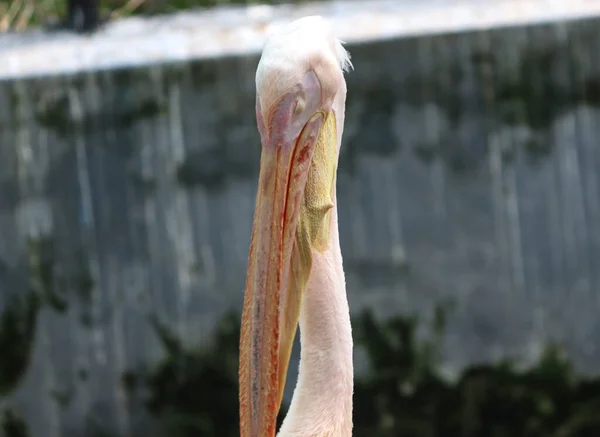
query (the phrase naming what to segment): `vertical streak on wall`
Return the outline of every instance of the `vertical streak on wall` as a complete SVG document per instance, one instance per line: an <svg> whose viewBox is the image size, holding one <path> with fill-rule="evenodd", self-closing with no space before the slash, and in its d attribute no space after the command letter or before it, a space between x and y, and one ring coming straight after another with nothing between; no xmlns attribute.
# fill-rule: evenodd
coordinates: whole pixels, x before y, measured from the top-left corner
<svg viewBox="0 0 600 437"><path fill-rule="evenodd" d="M198 338L200 333L211 329L212 324L203 323L205 318L199 315L205 313L206 298L212 299L217 282L217 267L215 257L214 248L211 244L211 235L218 231L218 226L213 227L210 211L211 201L211 192L204 185L196 185L186 190L189 197L188 207L190 214L193 242L197 251L195 255L196 263L190 266L192 277L199 293L189 298L195 303L192 311L197 311L197 315L190 314L188 329L194 338ZM211 98L211 91L204 87L198 88L195 83L194 70L186 65L182 75L182 87L190 91L179 96L179 102L181 109L182 122L181 126L183 135L186 140L182 145L184 149L182 159L189 160L196 153L200 154L205 151L212 132L211 125L215 118L214 107ZM197 115L197 107L207 104L210 109L204 118Z"/></svg>
<svg viewBox="0 0 600 437"><path fill-rule="evenodd" d="M17 95L16 122L15 147L17 151L17 171L19 186L19 199L22 204L35 200L35 194L32 190L31 183L31 166L33 158L33 143L32 132L29 125L32 121L31 117L34 112L32 106L36 104L36 100L31 98L26 83L22 81L16 81L14 89ZM40 342L43 364L43 389L41 393L41 400L42 408L46 413L48 437L58 437L61 425L59 410L54 400L50 395L56 388L56 377L54 364L52 360L52 339L50 335L50 314L42 309L38 316L36 332ZM17 228L21 228L22 232L21 236L26 242L46 237L43 229L28 228L29 223L17 223ZM26 259L31 260L31 255L27 247Z"/></svg>
<svg viewBox="0 0 600 437"><path fill-rule="evenodd" d="M573 32L571 36L572 43L570 53L574 69L575 85L579 95L583 95L588 103L580 111L581 116L579 120L577 141L580 146L578 165L580 172L583 215L586 229L584 237L588 248L585 260L589 282L588 287L587 300L596 303L589 306L589 311L597 321L597 313L600 306L600 294L597 290L600 286L600 274L598 268L600 264L600 235L595 228L600 221L600 192L598 188L598 169L600 165L600 156L597 144L600 133L600 126L594 120L600 112L598 108L593 106L591 101L596 97L586 89L591 78L597 77L598 66L600 62L597 56L590 56L590 53L597 53L600 45L596 38L594 50L589 52L581 49L590 43ZM582 348L587 355L592 356L596 351L598 342L593 334L589 331L583 333ZM590 146L595 143L596 147Z"/></svg>
<svg viewBox="0 0 600 437"><path fill-rule="evenodd" d="M41 310L38 319L38 328L42 328L40 332L40 342L43 346L47 355L47 360L45 364L47 368L46 373L49 377L41 401L45 400L51 405L50 409L54 411L52 428L57 427L49 432L61 436L61 430L66 424L67 419L62 414L62 409L55 395L63 389L65 376L61 371L61 363L56 361L56 354L62 347L59 343L62 339L55 334L61 331L66 337L70 333L64 332L65 325L61 323L60 316L53 311ZM28 237L34 239L50 238L52 242L56 241L56 231L53 221L56 220L52 211L51 200L47 198L47 188L45 184L49 170L48 131L37 126L29 132L38 132L37 141L31 141L31 147L26 157L21 155L20 147L17 147L17 159L31 160L31 166L27 172L28 188L25 192L20 192L26 201L38 201L42 204L48 205L51 223L49 227L36 223L35 229L30 229L26 232ZM57 258L56 245L52 245L55 252L51 254L52 264L56 265ZM31 101L31 97L22 96L33 106L37 99ZM36 113L33 107L29 107L29 117ZM52 278L53 284L48 286L57 287L56 279ZM69 350L68 346L62 350Z"/></svg>
<svg viewBox="0 0 600 437"><path fill-rule="evenodd" d="M82 98L73 84L67 82L66 84L69 99L70 117L74 124L73 136L76 155L79 191L82 213L86 219L87 229L83 229L82 239L88 256L90 273L94 285L90 300L92 325L90 329L90 341L91 365L92 369L105 368L109 363L107 352L106 337L99 323L105 316L102 306L102 295L97 288L105 284L102 280L102 272L97 244L96 216L93 205L92 192L86 148L86 136L83 127L84 110ZM95 377L92 389L97 394L105 390L105 380ZM93 415L93 409L87 413Z"/></svg>
<svg viewBox="0 0 600 437"><path fill-rule="evenodd" d="M500 197L503 202L502 208L505 212L506 225L505 229L508 243L508 261L510 266L512 285L511 294L516 295L527 293L525 281L524 264L522 249L520 216L519 195L517 177L517 165L503 165L502 156L498 162L499 165L497 169L499 178L503 181L503 195ZM516 150L518 146L516 137L517 133L516 128L511 128L507 136L501 135L495 148L499 151L508 150Z"/></svg>
<svg viewBox="0 0 600 437"><path fill-rule="evenodd" d="M165 91L168 101L168 136L162 144L171 145L164 153L169 167L164 173L170 176L168 183L172 191L173 208L168 210L167 228L174 246L175 262L178 272L178 295L173 297L178 301L178 330L183 338L195 338L189 331L189 307L193 285L191 272L193 267L197 262L197 257L195 251L194 227L190 210L188 191L177 185L177 181L175 173L177 168L185 159L185 141L183 132L181 106L181 85L175 81L168 80Z"/></svg>
<svg viewBox="0 0 600 437"><path fill-rule="evenodd" d="M493 133L487 132L487 142L489 157L489 165L491 180L491 196L493 204L493 212L495 236L495 257L498 267L498 277L505 277L510 276L509 257L508 233L506 220L504 214L504 186L502 156L502 146L499 133ZM486 71L486 81L488 84L483 91L486 93L486 102L487 110L494 114L496 102L496 97L493 93L495 79L493 75L490 71ZM506 283L502 283L497 286L502 292L502 297L505 298L509 292L510 285ZM497 47L492 47L492 49L497 49Z"/></svg>
<svg viewBox="0 0 600 437"><path fill-rule="evenodd" d="M453 60L459 54L449 52L454 48L453 45L447 44L443 37L432 36L433 39L434 67L437 72L438 87L433 87L435 92L440 94L434 96L434 100L438 102L445 108L448 118L454 129L458 129L460 118L457 113L461 109L456 107L457 102L451 100L452 90L460 87L460 83L456 83L453 79L452 74L452 70L456 65ZM444 205L448 208L446 218L444 223L445 233L454 251L457 249L456 243L462 241L462 236L459 232L460 226L458 226L455 210L453 210L453 198L456 194L456 190L449 179L451 177L448 169L452 167L450 163L451 159L442 159L451 155L448 149L454 145L450 143L452 139L448 138L439 152L438 161L443 162L444 168L438 177L443 181L444 188L443 193Z"/></svg>
<svg viewBox="0 0 600 437"><path fill-rule="evenodd" d="M511 296L529 293L526 288L522 247L519 196L517 177L517 165L503 165L503 159L501 155L496 169L503 193L499 195L498 200L504 203L503 208L506 214L505 218L506 220L504 229L506 241L508 242L507 252L511 281ZM498 144L492 145L502 156L502 151L509 151L514 154L518 147L517 138L518 127L513 127L507 130L508 135L500 135ZM514 56L514 51L507 50L503 56Z"/></svg>
<svg viewBox="0 0 600 437"><path fill-rule="evenodd" d="M508 253L508 261L511 274L511 295L527 294L525 279L521 232L520 211L517 175L518 163L519 157L517 156L513 165L503 165L502 151L509 154L516 154L520 145L517 138L519 126L507 128L507 135L500 135L498 139L498 143L491 146L500 154L500 159L498 160L497 175L502 186L503 193L498 196L503 201L506 214L505 228ZM514 51L504 52L504 56L514 56ZM526 120L519 122L525 124Z"/></svg>
<svg viewBox="0 0 600 437"><path fill-rule="evenodd" d="M578 295L587 300L590 295L598 291L593 289L589 250L585 252L578 249L583 245L589 247L590 234L585 212L585 182L580 161L580 156L583 152L582 133L584 126L582 118L587 112L587 107L581 107L564 118L562 123L555 124L558 128L556 144L564 144L558 155L563 157L559 161L561 169L561 178L564 182L566 220L569 226L569 241L565 241L565 246L568 251L568 257L571 261L571 269L578 277L575 286ZM560 72L570 96L577 95L576 83L582 83L582 79L578 74L582 64L575 65L573 50L576 50L577 43L563 24L557 27L558 38L563 43L570 41L570 50L565 57L567 62L561 63ZM589 337L578 325L574 325L575 335L583 345ZM572 311L565 316L575 318L582 316L576 311ZM597 309L587 306L589 316L594 317ZM581 304L573 302L573 307L582 308Z"/></svg>
<svg viewBox="0 0 600 437"><path fill-rule="evenodd" d="M370 232L367 226L367 221L363 207L364 203L364 197L369 195L365 193L364 180L360 166L357 164L353 170L355 173L354 178L346 178L348 201L345 203L347 208L344 208L344 204L338 201L340 208L339 215L346 217L350 224L350 230L352 250L347 251L352 253L352 260L359 260L367 258L369 253L368 238ZM337 191L343 196L343 194L338 185ZM362 110L367 110L363 105Z"/></svg>
<svg viewBox="0 0 600 437"><path fill-rule="evenodd" d="M448 210L446 202L447 196L446 171L443 160L438 156L432 160L430 173L433 196L433 201L432 210L440 229L443 229L443 225L448 219ZM438 105L426 100L428 109L425 115L424 126L425 141L433 146L443 144L446 126L442 126ZM429 38L423 38L419 43L419 61L423 71L431 71L436 58L435 47L430 36ZM421 91L425 93L426 89ZM435 113L432 109L436 109ZM434 135L430 134L434 131Z"/></svg>
<svg viewBox="0 0 600 437"><path fill-rule="evenodd" d="M129 266L108 251L100 260L103 265L104 286L110 307L107 324L108 335L112 358L111 363L111 381L114 381L114 390L112 394L116 419L116 426L120 435L131 435L131 427L126 394L119 378L127 369L127 338L124 324L128 290L123 279L123 273ZM104 151L119 147L114 143L117 138L114 122L111 127L100 120L88 127L94 132L89 136L95 139L96 145L92 142L88 144ZM87 107L92 108L91 113L102 107L101 103L105 98L98 83L100 76L96 73L88 73L85 77L84 95L80 96L84 100ZM107 188L111 186L106 176L107 172L101 170L96 173L100 176L95 181L95 196L100 201L106 217L111 217L112 194ZM95 166L103 169L105 160L94 160L88 159L86 163L89 171ZM102 235L106 235L99 222L97 231ZM108 219L104 224L109 224ZM126 215L124 210L121 214Z"/></svg>
<svg viewBox="0 0 600 437"><path fill-rule="evenodd" d="M402 235L402 223L401 210L399 204L399 195L397 187L398 181L397 175L398 173L397 159L395 157L384 164L382 175L383 186L386 187L385 192L389 194L387 203L388 207L387 214L387 218L390 235L390 251L389 256L393 263L399 266L404 265L406 256Z"/></svg>
<svg viewBox="0 0 600 437"><path fill-rule="evenodd" d="M600 306L600 295L597 291L600 284L600 274L598 257L599 253L595 252L594 247L600 246L600 235L594 231L594 225L600 222L600 192L598 188L598 178L597 165L600 161L597 147L581 147L580 152L579 167L581 174L583 211L586 228L585 239L590 243L586 261L588 265L590 282L589 291L598 298L598 306ZM582 49L587 41L581 41L581 35L571 35L572 44L570 54L572 58L574 82L573 86L579 95L583 95L587 100L595 97L588 95L586 88L586 81L595 76L600 61L597 56L592 56ZM585 110L578 120L578 134L577 139L580 144L593 144L594 139L600 138L600 126L594 124L594 116L599 110L588 103L584 106ZM596 43L596 48L600 48L600 44Z"/></svg>
<svg viewBox="0 0 600 437"><path fill-rule="evenodd" d="M152 196L146 196L142 203L143 207L143 219L145 226L146 242L149 252L143 255L148 261L147 273L148 277L147 302L147 316L156 317L162 321L169 315L166 306L162 300L163 296L163 279L165 267L162 258L163 246L160 232L162 223L159 218L161 212L159 207L160 197L158 187ZM159 186L158 176L156 166L158 148L155 131L155 120L142 120L135 124L135 133L138 140L140 173L142 180L147 181L155 187ZM158 360L164 352L155 332L150 332L146 337L147 343L145 352L147 359ZM133 98L137 101L143 98L138 87L134 87Z"/></svg>
<svg viewBox="0 0 600 437"><path fill-rule="evenodd" d="M555 290L566 290L569 276L566 270L568 262L565 252L564 238L564 213L562 209L560 175L556 173L557 157L545 163L544 179L543 184L545 195L544 201L547 220L548 235L553 277L552 281L556 284ZM549 290L542 290L546 304L547 320L551 320L557 317L562 317L562 307L559 294L549 295ZM547 40L551 30L547 29L527 28L523 32L534 41ZM559 147L551 127L545 127L543 137L549 148L554 149ZM558 104L555 93L550 93L544 96L547 105L552 106ZM551 73L540 68L532 73L541 77ZM537 323L540 329L549 327L549 325ZM560 152L555 150L555 157L559 156ZM556 36L552 36L552 40L556 41ZM540 330L539 335L545 335Z"/></svg>
<svg viewBox="0 0 600 437"><path fill-rule="evenodd" d="M63 430L72 429L75 425L80 426L86 422L93 407L97 393L92 385L96 381L91 371L94 358L93 327L87 326L81 321L82 315L77 311L71 311L66 314L70 341L73 364L72 369L73 373L72 378L76 378L77 369L82 369L89 376L83 381L79 380L76 389L75 395L68 415L63 425ZM90 210L83 201L81 185L72 187L70 193L72 197L71 201L79 206L76 219L77 228L69 228L69 215L67 211L57 211L63 232L69 233L78 231L78 235L68 235L78 247L83 256L81 263L86 272L91 272L89 231L94 220ZM58 149L59 142L64 141L63 153L69 153L66 149L76 148L74 140L58 137L53 132L54 137L49 145ZM61 77L57 82L57 89L67 93L74 92L70 87L71 77ZM53 193L53 203L55 208L62 206L60 197L65 196L64 192ZM76 176L80 177L79 167L69 169L71 174L70 182L74 181ZM90 300L98 299L97 293L90 293ZM54 159L60 158L59 152L55 151ZM92 323L93 315L89 315L88 325ZM69 97L69 109L72 113L72 104ZM90 309L86 306L82 311L87 313ZM91 310L94 311L95 306L90 301ZM99 278L95 275L94 282ZM71 306L75 303L71 302Z"/></svg>

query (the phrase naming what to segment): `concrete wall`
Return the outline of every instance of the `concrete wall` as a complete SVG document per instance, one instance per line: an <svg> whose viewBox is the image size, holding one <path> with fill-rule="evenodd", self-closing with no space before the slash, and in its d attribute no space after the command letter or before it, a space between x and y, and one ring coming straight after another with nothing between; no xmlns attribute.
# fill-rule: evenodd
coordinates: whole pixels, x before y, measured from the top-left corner
<svg viewBox="0 0 600 437"><path fill-rule="evenodd" d="M164 354L148 317L158 317L190 345L205 340L224 311L241 308L260 149L254 118L254 74L259 55L236 56L56 75L11 78L0 82L0 305L5 315L0 325L0 348L11 351L17 359L0 357L2 398L27 418L33 435L48 437L78 435L91 418L126 436L145 418L129 411L130 400L119 382L123 371L151 366ZM600 246L600 57L600 18L561 23L358 42L349 45L356 70L348 75L347 115L338 179L340 231L352 311L373 308L381 317L413 311L427 318L437 302L453 302L446 345L448 369L512 354L530 361L550 338L563 343L581 371L600 370L599 274ZM49 304L38 311L39 295ZM10 385L24 375L17 388Z"/></svg>

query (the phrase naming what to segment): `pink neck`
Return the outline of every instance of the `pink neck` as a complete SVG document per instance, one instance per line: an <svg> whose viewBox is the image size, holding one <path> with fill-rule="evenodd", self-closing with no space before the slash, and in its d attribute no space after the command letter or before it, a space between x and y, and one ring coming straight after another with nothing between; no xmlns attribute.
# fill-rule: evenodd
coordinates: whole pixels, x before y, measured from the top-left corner
<svg viewBox="0 0 600 437"><path fill-rule="evenodd" d="M330 248L324 253L313 252L312 270L303 299L300 317L301 353L299 376L289 411L278 437L297 436L323 436L350 437L352 428L353 367L352 354L353 343L338 230L337 206L332 211Z"/></svg>

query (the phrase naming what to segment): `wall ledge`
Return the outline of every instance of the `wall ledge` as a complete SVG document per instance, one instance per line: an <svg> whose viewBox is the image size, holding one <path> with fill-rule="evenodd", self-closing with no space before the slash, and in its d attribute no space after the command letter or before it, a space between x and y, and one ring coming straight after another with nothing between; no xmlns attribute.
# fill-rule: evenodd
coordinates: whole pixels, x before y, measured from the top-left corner
<svg viewBox="0 0 600 437"><path fill-rule="evenodd" d="M132 17L109 23L100 31L90 36L82 36L65 33L48 34L40 30L0 34L0 81L55 75L66 75L89 71L128 67L141 67L153 64L186 61L196 59L259 53L269 32L287 22L306 15L321 15L330 19L338 36L347 43L358 43L374 40L488 29L492 28L573 20L600 16L600 0L414 0L404 3L391 0L337 1L301 5L226 7L203 11L185 12L148 18Z"/></svg>

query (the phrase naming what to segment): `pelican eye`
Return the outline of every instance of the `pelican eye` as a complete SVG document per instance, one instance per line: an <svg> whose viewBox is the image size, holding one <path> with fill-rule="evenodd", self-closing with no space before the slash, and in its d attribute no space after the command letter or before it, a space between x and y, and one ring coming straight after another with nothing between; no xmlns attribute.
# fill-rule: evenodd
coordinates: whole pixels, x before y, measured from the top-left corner
<svg viewBox="0 0 600 437"><path fill-rule="evenodd" d="M295 104L293 114L295 116L299 116L304 110L306 105L305 100L302 96L297 96Z"/></svg>

